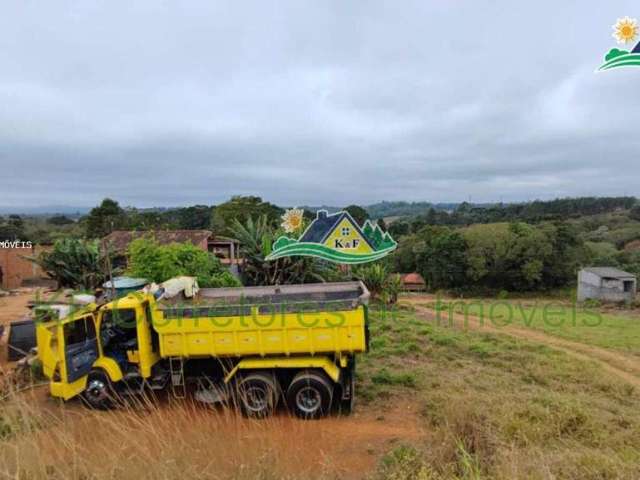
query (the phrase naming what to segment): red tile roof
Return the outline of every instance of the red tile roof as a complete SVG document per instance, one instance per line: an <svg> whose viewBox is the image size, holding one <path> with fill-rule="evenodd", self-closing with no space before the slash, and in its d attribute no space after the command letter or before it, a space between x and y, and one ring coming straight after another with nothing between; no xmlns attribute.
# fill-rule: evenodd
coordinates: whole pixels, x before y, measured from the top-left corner
<svg viewBox="0 0 640 480"><path fill-rule="evenodd" d="M425 281L422 276L418 273L413 273L401 274L401 280L403 284L414 284L425 285Z"/></svg>

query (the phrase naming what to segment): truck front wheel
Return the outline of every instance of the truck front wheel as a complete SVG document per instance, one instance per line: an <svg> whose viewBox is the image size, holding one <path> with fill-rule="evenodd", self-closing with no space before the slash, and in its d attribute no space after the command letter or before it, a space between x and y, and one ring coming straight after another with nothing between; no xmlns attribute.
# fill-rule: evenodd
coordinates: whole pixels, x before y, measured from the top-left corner
<svg viewBox="0 0 640 480"><path fill-rule="evenodd" d="M102 410L111 408L115 405L118 396L108 375L103 371L99 369L94 369L88 375L86 388L81 395L83 399L89 407Z"/></svg>
<svg viewBox="0 0 640 480"><path fill-rule="evenodd" d="M304 419L314 419L319 418L325 415L330 411L333 393L333 386L330 380L326 378L323 374L310 371L304 371L297 374L292 381L286 393L287 404L290 410L297 416Z"/></svg>

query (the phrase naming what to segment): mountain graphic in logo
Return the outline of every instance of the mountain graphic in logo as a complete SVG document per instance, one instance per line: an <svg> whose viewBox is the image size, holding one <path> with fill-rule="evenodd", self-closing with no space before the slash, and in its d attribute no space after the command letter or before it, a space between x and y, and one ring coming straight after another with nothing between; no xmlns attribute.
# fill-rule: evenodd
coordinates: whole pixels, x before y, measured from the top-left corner
<svg viewBox="0 0 640 480"><path fill-rule="evenodd" d="M311 256L337 263L352 264L364 263L374 261L384 257L396 249L397 245L388 232L384 232L377 224L367 220L361 228L348 212L342 211L330 215L326 210L319 210L316 217L297 240L284 236L279 237L273 245L273 251L266 257L266 261L280 258L294 256Z"/></svg>
<svg viewBox="0 0 640 480"><path fill-rule="evenodd" d="M597 70L602 71L625 67L636 67L640 66L640 43L639 41L631 51L614 48L607 53L604 58L605 62ZM638 25L637 20L627 17L619 19L613 26L614 31L613 36L616 40L618 44L624 45L628 43L634 42L638 34Z"/></svg>

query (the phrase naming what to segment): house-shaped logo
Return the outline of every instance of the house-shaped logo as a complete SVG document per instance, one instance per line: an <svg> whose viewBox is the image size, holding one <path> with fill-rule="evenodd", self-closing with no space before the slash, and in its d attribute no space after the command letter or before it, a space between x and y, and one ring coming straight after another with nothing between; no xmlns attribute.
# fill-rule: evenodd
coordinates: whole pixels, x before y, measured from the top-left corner
<svg viewBox="0 0 640 480"><path fill-rule="evenodd" d="M348 212L344 211L330 214L325 210L319 210L315 219L297 240L282 236L274 243L272 253L265 259L270 260L291 256L313 256L337 263L352 264L365 263L380 259L395 250L397 244L391 237L388 232L384 232L377 224L367 220L361 228Z"/></svg>

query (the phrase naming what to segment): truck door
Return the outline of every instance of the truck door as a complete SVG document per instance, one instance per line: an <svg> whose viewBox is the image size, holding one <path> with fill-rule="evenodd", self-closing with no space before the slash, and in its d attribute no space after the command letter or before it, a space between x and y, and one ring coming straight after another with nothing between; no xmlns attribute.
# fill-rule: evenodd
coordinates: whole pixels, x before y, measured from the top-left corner
<svg viewBox="0 0 640 480"><path fill-rule="evenodd" d="M98 357L98 344L96 336L95 324L93 315L86 315L63 325L64 343L64 352L66 368L66 382L71 383L87 375Z"/></svg>

